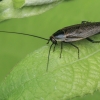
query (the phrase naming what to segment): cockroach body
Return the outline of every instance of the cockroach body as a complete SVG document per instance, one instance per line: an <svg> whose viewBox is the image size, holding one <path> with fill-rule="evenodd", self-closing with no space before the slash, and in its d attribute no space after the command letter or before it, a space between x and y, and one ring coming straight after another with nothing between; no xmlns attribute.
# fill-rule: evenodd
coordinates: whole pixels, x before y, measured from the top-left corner
<svg viewBox="0 0 100 100"><path fill-rule="evenodd" d="M75 47L76 49L77 47L78 53L78 59L79 57L79 48L71 42L78 41L84 39L86 39L91 42L94 43L100 43L100 41L95 41L90 38L89 37L100 33L100 22L93 22L83 21L81 22L83 23L74 25L66 27L65 27L57 31L53 34L51 35L49 39L44 38L39 36L33 35L22 33L16 32L0 31L0 32L11 33L20 34L24 35L31 36L46 40L48 41L47 44L51 41L52 43L50 46L48 55L47 68L46 70L48 70L49 61L50 53L52 46L55 45L53 50L55 51L55 48L58 42L61 42L61 48L60 57L61 59L61 55L63 47L63 43L68 43Z"/></svg>

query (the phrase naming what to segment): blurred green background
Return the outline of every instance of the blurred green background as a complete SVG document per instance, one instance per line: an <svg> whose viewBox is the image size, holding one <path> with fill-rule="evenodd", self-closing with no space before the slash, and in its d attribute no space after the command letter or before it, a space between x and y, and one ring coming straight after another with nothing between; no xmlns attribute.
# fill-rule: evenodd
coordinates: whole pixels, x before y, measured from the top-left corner
<svg viewBox="0 0 100 100"><path fill-rule="evenodd" d="M63 27L74 24L81 23L81 21L89 21L93 22L100 21L100 0L67 0L63 2L50 10L42 14L35 16L26 18L18 19L12 19L4 21L0 23L0 30L11 31L20 32L37 35L42 37L49 38L50 34L51 35L57 30ZM26 55L43 46L46 45L47 41L36 38L20 35L12 34L0 33L0 82L7 76L16 64L22 60ZM99 92L95 92L94 95L90 95L90 94L83 97L78 97L72 100L86 100L90 99L91 100L95 100L93 99L99 100L100 96L99 97L100 93Z"/></svg>

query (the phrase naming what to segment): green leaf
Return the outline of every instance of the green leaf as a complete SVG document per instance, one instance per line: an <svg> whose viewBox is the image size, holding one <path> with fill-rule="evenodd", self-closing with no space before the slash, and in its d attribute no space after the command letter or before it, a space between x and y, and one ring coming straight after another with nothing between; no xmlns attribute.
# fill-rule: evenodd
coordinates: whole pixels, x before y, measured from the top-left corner
<svg viewBox="0 0 100 100"><path fill-rule="evenodd" d="M50 9L55 6L62 1L64 0L4 0L0 2L0 21L6 20L7 19L16 18L20 18L27 17L40 14Z"/></svg>
<svg viewBox="0 0 100 100"><path fill-rule="evenodd" d="M41 49L37 50L29 55L15 67L2 83L0 85L0 100L66 100L75 97L80 96L84 96L85 94L92 93L98 89L100 89L100 69L99 65L100 57L100 49L98 49L100 46L100 44L93 44L89 42L87 44L85 47L84 44L85 43L88 41L83 40L80 44L76 42L75 45L77 45L80 49L80 59L77 58L77 49L69 45L66 46L66 44L64 45L61 60L59 57L60 51L60 47L58 46L56 47L56 51L54 52L51 51L49 63L49 68L47 72L46 70L47 64L47 60L48 52L49 48L46 46L42 47Z"/></svg>
<svg viewBox="0 0 100 100"><path fill-rule="evenodd" d="M24 6L25 2L25 0L13 0L13 4L15 8L22 8L20 7Z"/></svg>

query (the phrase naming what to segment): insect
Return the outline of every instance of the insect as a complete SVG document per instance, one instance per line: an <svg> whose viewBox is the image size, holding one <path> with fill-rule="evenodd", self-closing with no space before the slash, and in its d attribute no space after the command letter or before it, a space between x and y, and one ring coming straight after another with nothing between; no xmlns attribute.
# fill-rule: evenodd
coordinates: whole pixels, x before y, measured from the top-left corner
<svg viewBox="0 0 100 100"><path fill-rule="evenodd" d="M62 51L63 47L63 43L68 43L73 46L78 50L78 60L79 58L79 48L71 42L78 41L84 39L86 39L91 42L94 43L100 43L100 41L95 41L88 37L95 35L95 34L99 34L100 32L100 22L94 22L82 21L81 24L72 25L72 26L65 27L57 31L53 34L51 35L49 39L44 38L39 36L28 34L17 32L16 32L0 31L0 32L11 33L25 35L34 37L42 39L48 41L47 44L51 41L52 43L50 46L48 54L47 67L46 71L48 71L49 60L50 56L50 52L53 45L54 45L53 51L55 51L55 48L59 41L60 43L61 41L61 45L60 58L61 58Z"/></svg>

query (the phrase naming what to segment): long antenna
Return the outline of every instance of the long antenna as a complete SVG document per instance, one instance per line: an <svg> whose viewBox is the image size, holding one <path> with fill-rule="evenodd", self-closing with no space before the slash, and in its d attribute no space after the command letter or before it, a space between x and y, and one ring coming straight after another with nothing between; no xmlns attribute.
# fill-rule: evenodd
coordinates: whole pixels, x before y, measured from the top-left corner
<svg viewBox="0 0 100 100"><path fill-rule="evenodd" d="M38 36L30 34L27 34L19 32L14 32L4 31L0 31L0 32L9 33L19 34L24 35L35 37L46 40L50 40L39 36Z"/></svg>
<svg viewBox="0 0 100 100"><path fill-rule="evenodd" d="M47 63L47 67L46 71L48 71L49 60L50 54L50 52L53 44L54 44L53 42L50 46L49 50Z"/></svg>

